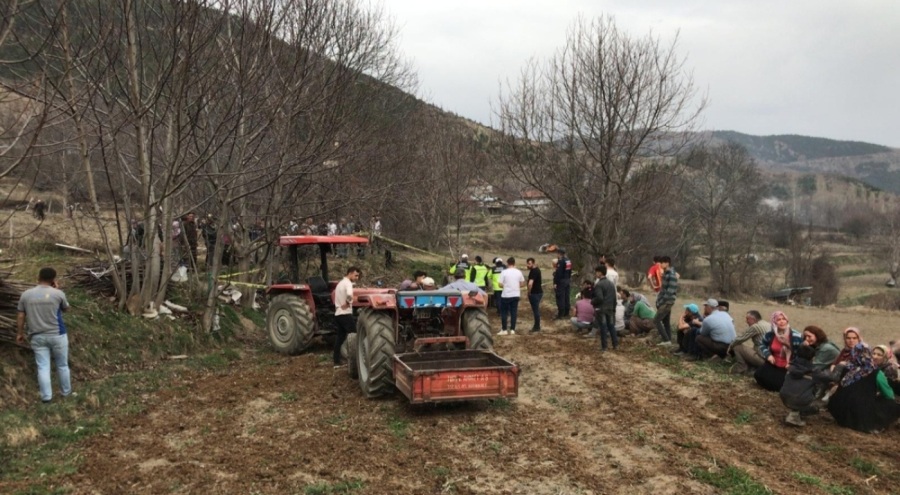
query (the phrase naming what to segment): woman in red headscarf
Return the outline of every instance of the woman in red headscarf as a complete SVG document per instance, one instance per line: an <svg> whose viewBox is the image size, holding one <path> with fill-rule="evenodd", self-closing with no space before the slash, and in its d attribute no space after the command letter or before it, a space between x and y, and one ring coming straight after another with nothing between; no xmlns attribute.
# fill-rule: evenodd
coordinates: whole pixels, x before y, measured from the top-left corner
<svg viewBox="0 0 900 495"><path fill-rule="evenodd" d="M763 337L759 350L765 361L763 365L756 370L754 377L759 385L768 390L778 392L782 388L787 370L792 358L793 352L804 342L801 334L791 328L787 317L783 311L774 311L770 319L771 329Z"/></svg>

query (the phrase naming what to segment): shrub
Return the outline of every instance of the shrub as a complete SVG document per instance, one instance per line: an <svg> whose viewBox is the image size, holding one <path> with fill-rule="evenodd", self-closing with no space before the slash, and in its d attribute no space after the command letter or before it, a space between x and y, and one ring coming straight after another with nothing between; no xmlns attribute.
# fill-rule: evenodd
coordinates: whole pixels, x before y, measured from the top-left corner
<svg viewBox="0 0 900 495"><path fill-rule="evenodd" d="M811 284L812 286L811 299L812 304L818 306L825 306L833 304L837 301L838 297L840 284L835 267L830 261L828 255L821 255L813 260L811 270Z"/></svg>

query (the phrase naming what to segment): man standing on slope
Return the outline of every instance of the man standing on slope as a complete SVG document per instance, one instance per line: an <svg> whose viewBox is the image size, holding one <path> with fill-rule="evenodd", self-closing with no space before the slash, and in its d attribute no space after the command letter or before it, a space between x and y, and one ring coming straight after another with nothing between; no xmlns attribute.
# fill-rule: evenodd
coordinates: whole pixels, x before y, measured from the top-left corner
<svg viewBox="0 0 900 495"><path fill-rule="evenodd" d="M657 313L654 322L660 337L661 341L659 345L667 346L672 344L671 339L671 329L670 316L671 310L676 300L678 287L678 278L669 256L660 256L658 262L662 272L661 285L656 301Z"/></svg>
<svg viewBox="0 0 900 495"><path fill-rule="evenodd" d="M566 250L563 248L558 248L558 262L553 279L558 312L556 319L568 319L570 311L570 287L571 281L572 263L566 256Z"/></svg>
<svg viewBox="0 0 900 495"><path fill-rule="evenodd" d="M528 291L528 297L533 313L533 322L532 332L540 332L540 310L539 308L543 293L541 285L542 283L542 274L540 268L537 266L534 258L528 258L526 266L529 270L527 285Z"/></svg>
<svg viewBox="0 0 900 495"><path fill-rule="evenodd" d="M44 267L39 272L38 285L22 293L18 301L17 330L17 343L24 344L26 340L25 330L26 322L28 327L28 337L36 359L38 381L42 403L50 403L53 397L50 371L51 356L56 365L61 393L64 398L73 394L68 363L68 340L66 328L62 319L62 312L68 310L69 304L65 295L59 288L56 280L57 272L54 268Z"/></svg>
<svg viewBox="0 0 900 495"><path fill-rule="evenodd" d="M500 303L501 327L500 335L515 335L515 331L517 320L517 311L521 293L521 289L525 284L525 279L523 273L515 267L515 258L511 257L507 259L507 268L500 274L499 281L499 285L502 289ZM509 332L507 332L507 316L509 316L510 323Z"/></svg>

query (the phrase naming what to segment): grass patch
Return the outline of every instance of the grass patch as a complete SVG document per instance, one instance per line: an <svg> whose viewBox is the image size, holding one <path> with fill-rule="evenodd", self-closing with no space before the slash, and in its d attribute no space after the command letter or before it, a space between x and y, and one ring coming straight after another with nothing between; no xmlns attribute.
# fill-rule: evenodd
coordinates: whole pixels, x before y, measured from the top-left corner
<svg viewBox="0 0 900 495"><path fill-rule="evenodd" d="M773 493L768 488L752 479L747 472L735 467L731 466L715 470L710 470L699 468L693 468L690 472L694 478L704 483L708 484L721 490L719 493L727 495L767 495Z"/></svg>
<svg viewBox="0 0 900 495"><path fill-rule="evenodd" d="M753 417L752 412L747 410L743 410L738 413L734 421L735 425L744 425L748 424L752 421Z"/></svg>
<svg viewBox="0 0 900 495"><path fill-rule="evenodd" d="M347 415L343 414L338 414L338 415L327 417L324 421L328 424L333 426L337 426L343 423L347 419Z"/></svg>
<svg viewBox="0 0 900 495"><path fill-rule="evenodd" d="M388 427L392 435L396 437L402 439L407 437L409 428L409 422L403 419L399 418L391 418L388 423Z"/></svg>
<svg viewBox="0 0 900 495"><path fill-rule="evenodd" d="M702 444L699 442L681 442L677 441L676 440L675 445L682 448L690 449L701 448Z"/></svg>
<svg viewBox="0 0 900 495"><path fill-rule="evenodd" d="M280 396L281 401L286 402L295 402L298 398L298 396L296 392L283 392Z"/></svg>
<svg viewBox="0 0 900 495"><path fill-rule="evenodd" d="M361 490L364 486L364 482L357 480L350 481L343 481L331 484L327 483L321 483L305 486L303 493L306 495L325 495L348 494Z"/></svg>
<svg viewBox="0 0 900 495"><path fill-rule="evenodd" d="M449 468L441 466L438 466L434 468L433 467L432 472L436 477L445 478L449 476L451 472Z"/></svg>
<svg viewBox="0 0 900 495"><path fill-rule="evenodd" d="M507 410L511 408L512 404L510 400L503 398L495 399L489 401L489 408L497 410Z"/></svg>
<svg viewBox="0 0 900 495"><path fill-rule="evenodd" d="M840 485L826 483L818 477L799 472L795 472L791 474L796 480L804 484L818 488L832 495L854 495L854 489Z"/></svg>
<svg viewBox="0 0 900 495"><path fill-rule="evenodd" d="M251 308L244 308L241 313L243 317L249 320L255 325L261 329L266 327L265 313Z"/></svg>
<svg viewBox="0 0 900 495"><path fill-rule="evenodd" d="M862 475L867 476L878 476L882 475L882 470L874 463L858 456L854 456L851 460L850 465Z"/></svg>
<svg viewBox="0 0 900 495"><path fill-rule="evenodd" d="M78 386L78 396L64 400L56 399L50 405L36 404L24 409L10 409L0 412L0 464L0 480L38 480L49 485L54 484L57 478L77 472L81 459L75 450L77 443L89 436L108 431L110 411L117 415L137 414L144 409L141 395L157 390L169 381L175 371L168 369L118 373L105 379L83 383ZM51 493L37 485L31 493Z"/></svg>
<svg viewBox="0 0 900 495"><path fill-rule="evenodd" d="M808 448L812 451L815 452L842 454L846 450L843 446L837 445L829 445L809 444Z"/></svg>

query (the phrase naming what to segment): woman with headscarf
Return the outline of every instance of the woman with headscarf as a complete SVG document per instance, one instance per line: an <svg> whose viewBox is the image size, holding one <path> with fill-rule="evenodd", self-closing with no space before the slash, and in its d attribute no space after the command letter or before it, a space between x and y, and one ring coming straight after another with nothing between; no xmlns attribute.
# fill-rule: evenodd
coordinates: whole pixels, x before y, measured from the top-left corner
<svg viewBox="0 0 900 495"><path fill-rule="evenodd" d="M876 433L889 426L900 417L900 405L893 400L895 396L884 374L875 364L868 346L859 343L850 349L849 356L845 366L846 371L840 381L840 386L828 402L828 410L839 425L863 432Z"/></svg>
<svg viewBox="0 0 900 495"><path fill-rule="evenodd" d="M804 344L809 346L816 350L812 363L814 370L819 371L829 368L834 362L840 353L840 349L833 343L829 341L824 331L819 327L811 325L804 328L803 333Z"/></svg>
<svg viewBox="0 0 900 495"><path fill-rule="evenodd" d="M851 351L858 343L864 343L859 329L855 327L847 327L843 332L844 346L832 364L832 368L837 365L845 363L849 360Z"/></svg>
<svg viewBox="0 0 900 495"><path fill-rule="evenodd" d="M874 364L885 376L888 382L895 394L900 394L900 372L898 372L898 365L892 352L889 346L884 345L880 345L872 348L872 355Z"/></svg>
<svg viewBox="0 0 900 495"><path fill-rule="evenodd" d="M771 317L771 329L763 337L759 350L766 362L754 372L754 377L759 385L770 391L780 391L784 383L784 379L794 351L803 343L803 338L800 333L790 327L789 320L783 311L774 311Z"/></svg>

